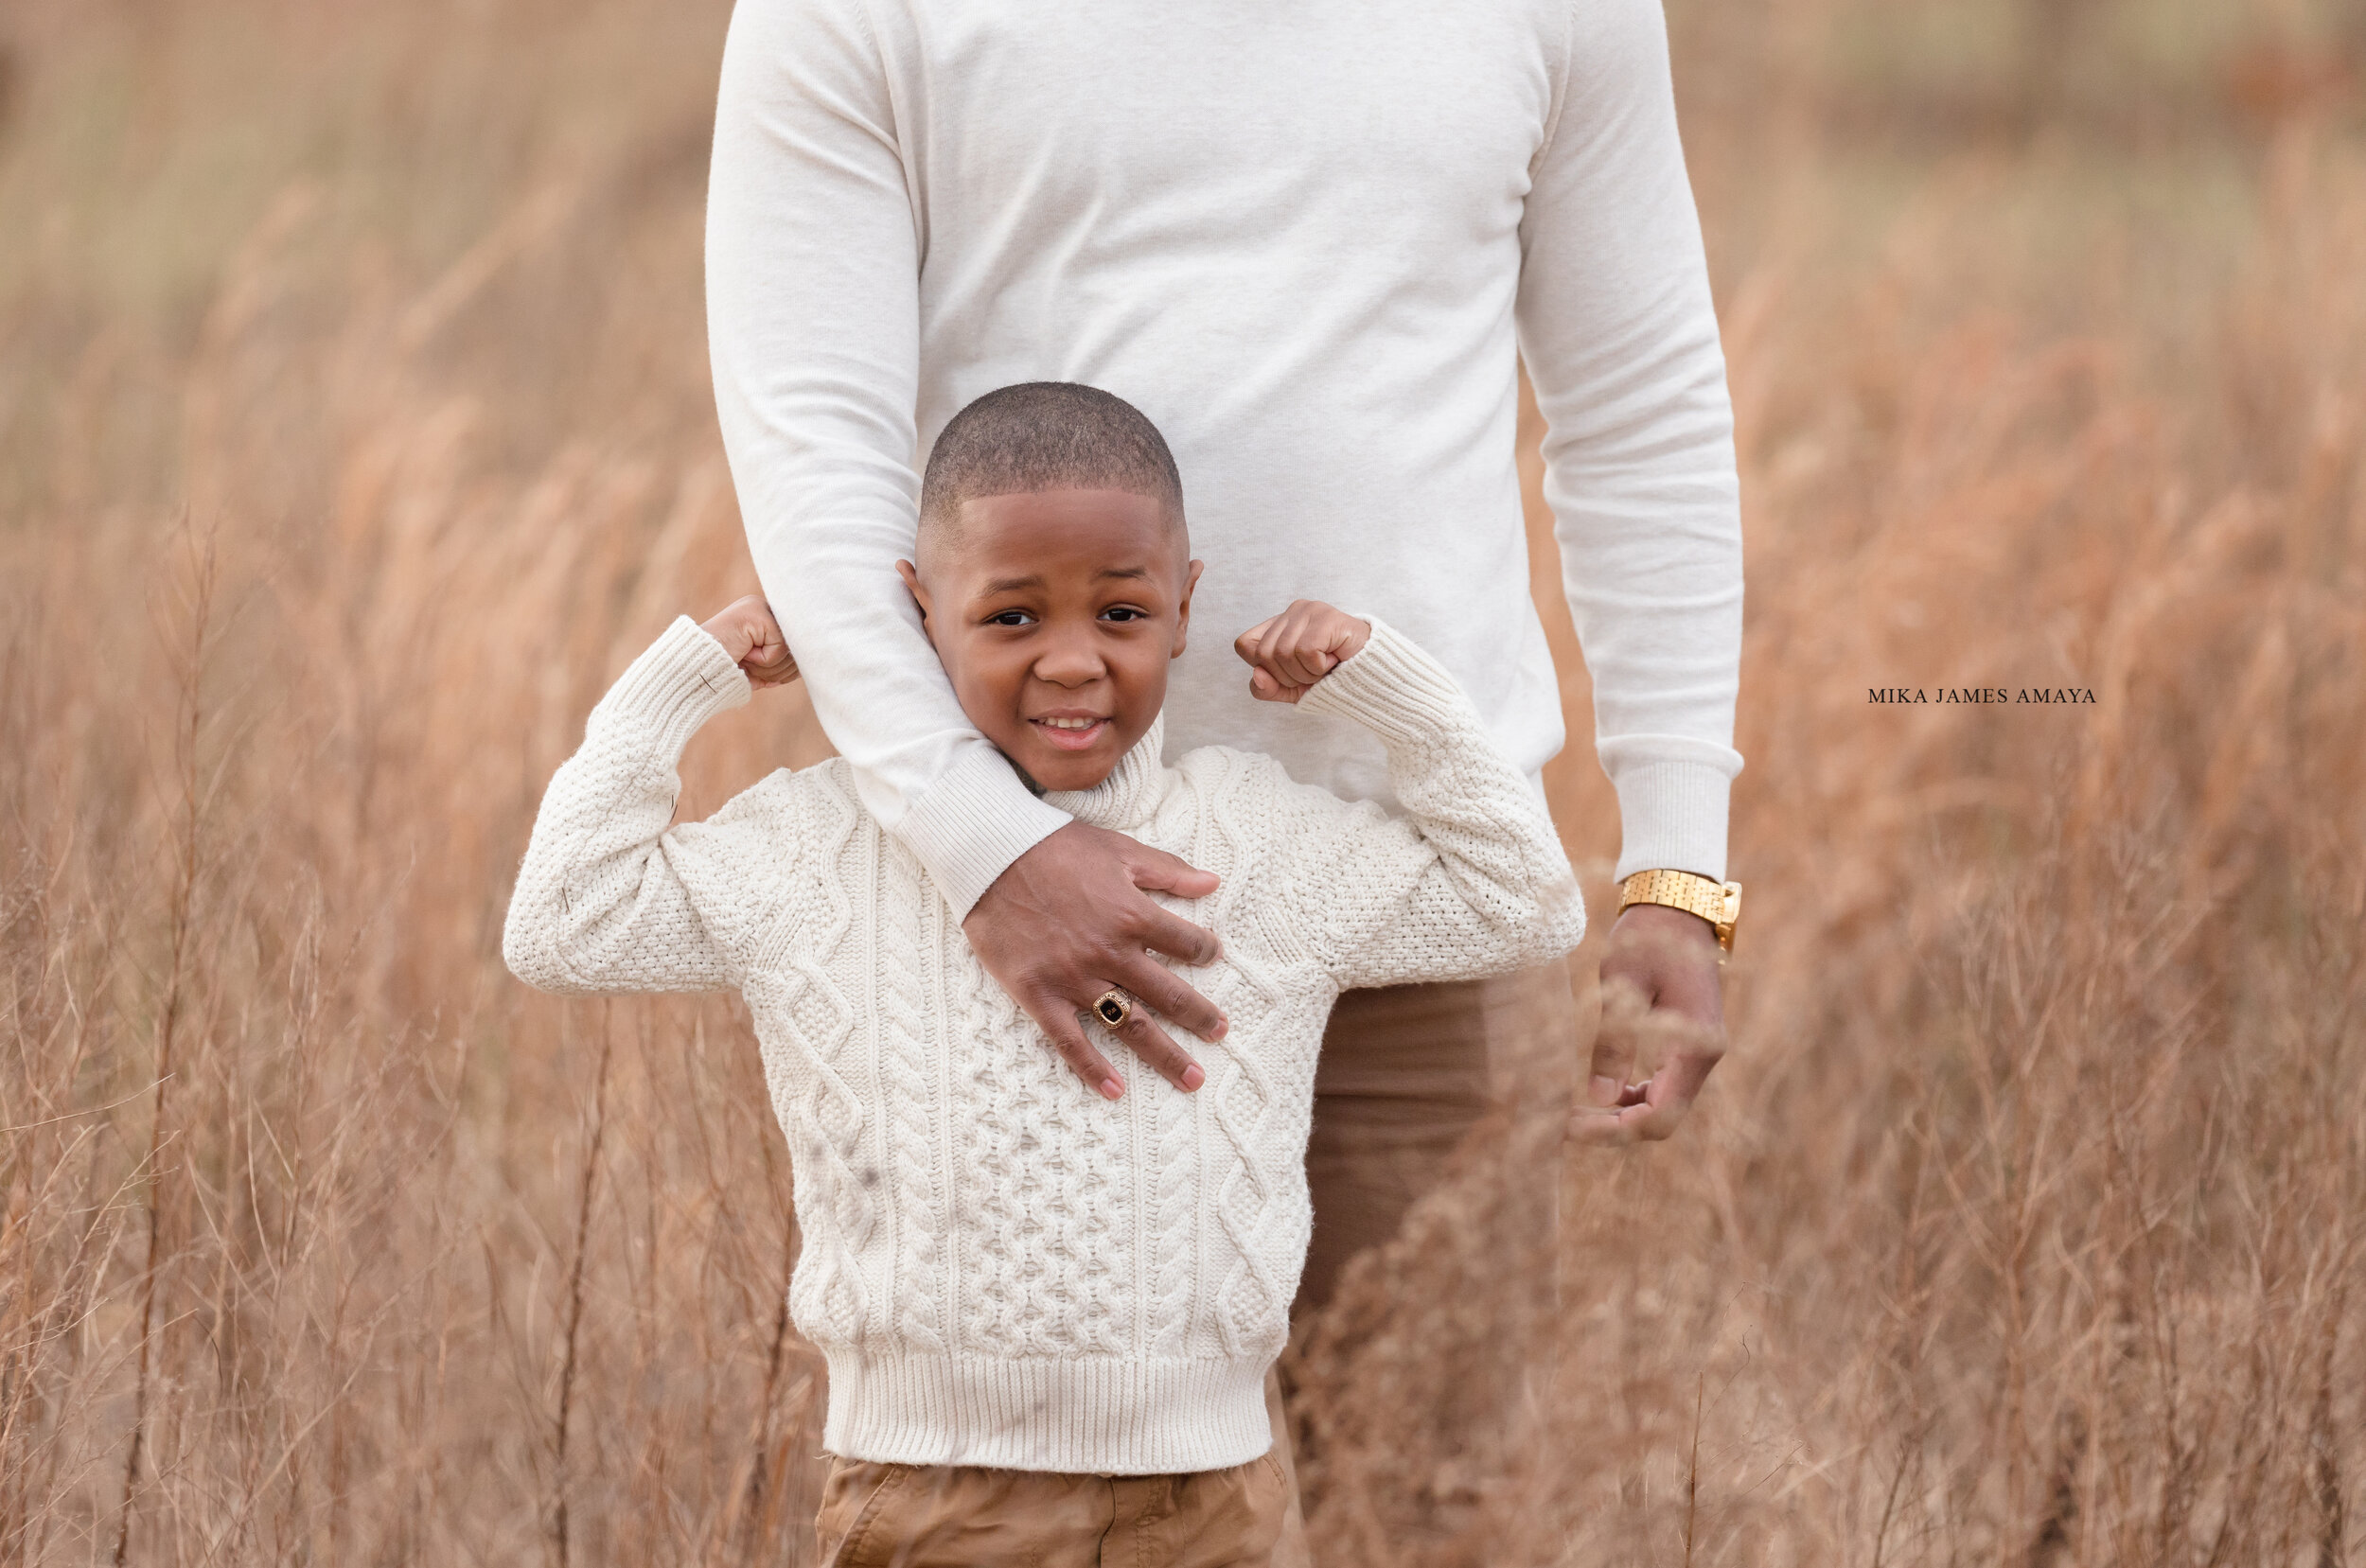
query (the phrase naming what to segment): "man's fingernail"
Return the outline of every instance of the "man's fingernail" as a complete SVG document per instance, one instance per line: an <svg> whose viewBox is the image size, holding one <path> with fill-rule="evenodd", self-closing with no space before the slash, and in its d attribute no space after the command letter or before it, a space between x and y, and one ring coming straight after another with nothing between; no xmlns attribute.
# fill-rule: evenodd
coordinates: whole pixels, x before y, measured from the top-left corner
<svg viewBox="0 0 2366 1568"><path fill-rule="evenodd" d="M1607 1105L1615 1103L1620 1096L1621 1087L1617 1080L1609 1076L1594 1075L1590 1081L1591 1097L1597 1104Z"/></svg>
<svg viewBox="0 0 2366 1568"><path fill-rule="evenodd" d="M1181 1086L1187 1091L1194 1091L1205 1083L1205 1074L1202 1068L1194 1063L1187 1067L1181 1077Z"/></svg>
<svg viewBox="0 0 2366 1568"><path fill-rule="evenodd" d="M1122 1093L1122 1086L1119 1080L1114 1077L1110 1077L1104 1080L1099 1087L1105 1098L1111 1101L1119 1100Z"/></svg>

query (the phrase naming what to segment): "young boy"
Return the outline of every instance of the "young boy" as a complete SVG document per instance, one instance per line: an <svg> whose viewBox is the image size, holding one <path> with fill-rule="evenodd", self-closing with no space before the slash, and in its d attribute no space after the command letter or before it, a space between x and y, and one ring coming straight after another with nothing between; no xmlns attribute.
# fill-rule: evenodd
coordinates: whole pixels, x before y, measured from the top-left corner
<svg viewBox="0 0 2366 1568"><path fill-rule="evenodd" d="M824 1562L1265 1564L1280 1536L1286 1489L1262 1399L1310 1234L1304 1155L1316 1048L1342 988L1481 977L1559 958L1580 939L1584 910L1545 807L1438 664L1384 625L1303 601L1239 637L1256 695L1361 724L1386 743L1402 818L1293 783L1272 760L1211 747L1162 766L1159 713L1203 563L1190 559L1179 480L1159 432L1126 402L1090 388L1034 382L980 397L945 428L925 472L915 558L898 564L963 711L1035 791L1077 817L1188 858L1220 884L1178 910L1216 932L1223 953L1187 978L1227 1013L1201 1093L1180 1092L1120 1052L1115 1076L1081 1087L979 962L921 865L866 812L842 762L769 776L704 822L670 828L680 751L703 721L795 673L768 610L745 599L700 627L681 618L619 679L546 794L508 917L503 953L520 978L557 993L740 988L752 1011L776 1113L792 1152L803 1247L790 1290L794 1321L828 1360ZM1095 1007L1103 1026L1122 1027L1136 1001L1112 990Z"/></svg>

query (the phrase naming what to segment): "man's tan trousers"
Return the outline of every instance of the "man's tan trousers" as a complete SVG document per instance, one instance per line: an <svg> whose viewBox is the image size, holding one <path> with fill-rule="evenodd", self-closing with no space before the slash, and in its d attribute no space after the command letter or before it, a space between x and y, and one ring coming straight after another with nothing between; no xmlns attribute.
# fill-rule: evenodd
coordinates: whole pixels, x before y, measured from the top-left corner
<svg viewBox="0 0 2366 1568"><path fill-rule="evenodd" d="M1451 1157L1500 1091L1494 1080L1509 1066L1552 1059L1577 1049L1577 1015L1564 962L1491 979L1361 990L1343 994L1333 1010L1318 1060L1307 1168L1315 1215L1310 1249L1292 1314L1294 1328L1328 1303L1347 1264L1358 1254L1393 1239L1412 1204L1439 1185ZM1274 1568L1305 1568L1303 1524L1279 1383L1268 1378L1267 1400L1280 1458L1291 1477L1285 1534Z"/></svg>
<svg viewBox="0 0 2366 1568"><path fill-rule="evenodd" d="M1543 1052L1576 1050L1576 1015L1565 965L1558 962L1493 979L1359 990L1343 994L1334 1008L1318 1058L1307 1166L1314 1213L1313 1237L1293 1314L1294 1323L1328 1303L1345 1264L1357 1254L1393 1238L1412 1203L1437 1186L1452 1154L1487 1110L1495 1092L1492 1072Z"/></svg>

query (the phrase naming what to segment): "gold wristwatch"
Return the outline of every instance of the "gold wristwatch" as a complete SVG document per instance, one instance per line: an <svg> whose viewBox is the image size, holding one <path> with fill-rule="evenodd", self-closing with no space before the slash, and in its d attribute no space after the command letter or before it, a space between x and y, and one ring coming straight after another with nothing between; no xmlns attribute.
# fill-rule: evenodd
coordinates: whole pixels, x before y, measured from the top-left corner
<svg viewBox="0 0 2366 1568"><path fill-rule="evenodd" d="M1655 869L1637 872L1622 881L1619 909L1640 903L1661 905L1692 913L1712 925L1721 949L1721 960L1732 950L1742 889L1739 882L1720 882L1681 870Z"/></svg>

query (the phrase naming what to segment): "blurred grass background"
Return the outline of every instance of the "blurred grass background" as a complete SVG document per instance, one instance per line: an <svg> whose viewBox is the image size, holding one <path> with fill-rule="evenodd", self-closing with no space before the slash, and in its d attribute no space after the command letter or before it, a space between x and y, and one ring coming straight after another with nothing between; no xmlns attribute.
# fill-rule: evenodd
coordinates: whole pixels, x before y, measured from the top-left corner
<svg viewBox="0 0 2366 1568"><path fill-rule="evenodd" d="M1677 1144L1610 1158L1560 1154L1544 1106L1575 1058L1519 1065L1538 1086L1291 1356L1305 1480L1325 1562L2346 1564L2364 1549L2366 977L2366 8L2346 0L1673 0L1679 92L1733 368L1749 526L1750 619L1734 842L1752 918L1729 979L1736 1054ZM538 792L609 677L668 618L751 584L710 410L699 295L699 220L722 4L12 0L0 27L0 1562L804 1561L819 1371L784 1323L787 1174L735 1003L557 1004L500 972L498 921ZM691 756L686 810L825 747L799 696L732 714ZM1608 785L1580 743L1548 780L1598 911L1616 838ZM1868 687L2091 686L2093 708L1880 708ZM1564 611L1547 603L1577 736L1592 731ZM1559 1172L1558 1239L1531 1224L1542 1172Z"/></svg>

